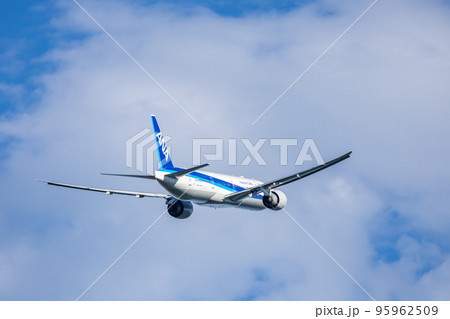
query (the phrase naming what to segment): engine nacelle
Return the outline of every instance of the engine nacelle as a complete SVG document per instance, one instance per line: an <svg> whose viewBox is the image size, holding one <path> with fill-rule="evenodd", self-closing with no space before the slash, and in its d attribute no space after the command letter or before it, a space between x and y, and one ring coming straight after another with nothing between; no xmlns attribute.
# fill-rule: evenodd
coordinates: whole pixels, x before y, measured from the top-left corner
<svg viewBox="0 0 450 319"><path fill-rule="evenodd" d="M188 201L178 200L167 201L168 208L168 212L171 216L176 218L179 219L183 219L187 218L191 216L193 212L193 205L192 203Z"/></svg>
<svg viewBox="0 0 450 319"><path fill-rule="evenodd" d="M271 191L269 195L267 195L263 196L263 202L264 206L272 210L280 210L285 207L287 203L287 199L286 195L282 192L278 190Z"/></svg>

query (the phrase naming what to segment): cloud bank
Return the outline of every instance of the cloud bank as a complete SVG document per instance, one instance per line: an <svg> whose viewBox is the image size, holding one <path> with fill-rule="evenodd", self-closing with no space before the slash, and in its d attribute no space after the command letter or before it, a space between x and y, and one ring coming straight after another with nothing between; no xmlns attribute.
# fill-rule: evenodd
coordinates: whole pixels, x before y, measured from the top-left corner
<svg viewBox="0 0 450 319"><path fill-rule="evenodd" d="M163 132L172 136L173 161L179 166L191 166L192 138L313 138L326 160L352 149L352 159L317 175L283 188L288 197L287 210L378 300L448 300L450 280L449 172L448 125L450 93L447 88L450 78L449 6L443 1L380 1L333 49L254 126L249 125L369 5L371 1L318 1L285 11L260 11L239 16L223 16L204 7L96 1L82 5L200 122L198 126L165 95L74 3L62 2L50 25L59 32L52 49L38 59L53 66L35 77L37 101L0 116L0 177L0 300L74 300L165 209L163 201L118 197L52 188L34 181L36 177L77 184L124 189L163 192L155 182L100 177L99 172L134 172L125 167L125 141L148 125L151 112L158 116ZM83 297L91 300L368 300L368 296L285 214L196 207L192 217L181 222L165 215L150 232ZM227 161L214 163L211 170L266 180L293 172L296 152L285 167L276 165L276 154L267 151L269 166L227 166ZM23 88L0 84L0 91L19 96Z"/></svg>

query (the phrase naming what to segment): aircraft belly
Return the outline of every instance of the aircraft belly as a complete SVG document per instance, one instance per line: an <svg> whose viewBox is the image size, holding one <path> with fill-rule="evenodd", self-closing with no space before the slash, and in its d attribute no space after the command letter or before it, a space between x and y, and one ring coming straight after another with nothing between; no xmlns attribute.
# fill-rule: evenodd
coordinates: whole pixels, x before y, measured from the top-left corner
<svg viewBox="0 0 450 319"><path fill-rule="evenodd" d="M181 184L172 185L168 185L165 183L160 183L164 188L174 196L180 199L187 200L191 201L198 204L210 202L219 203L223 201L224 194L221 194L211 189L205 188L207 187L194 185L189 186Z"/></svg>

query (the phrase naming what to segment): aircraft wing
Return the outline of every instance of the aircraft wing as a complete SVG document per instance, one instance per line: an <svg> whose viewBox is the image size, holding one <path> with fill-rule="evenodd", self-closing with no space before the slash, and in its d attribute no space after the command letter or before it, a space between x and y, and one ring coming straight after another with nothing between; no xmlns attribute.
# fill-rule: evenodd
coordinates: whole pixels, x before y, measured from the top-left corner
<svg viewBox="0 0 450 319"><path fill-rule="evenodd" d="M279 187L285 185L303 178L318 172L329 167L338 163L350 157L351 151L335 159L307 170L282 178L265 183L225 196L225 200L226 199L233 201L237 201L242 199L248 196L253 196L261 192L268 193L271 189Z"/></svg>
<svg viewBox="0 0 450 319"><path fill-rule="evenodd" d="M147 193L141 192L125 191L108 189L94 188L67 184L52 182L51 181L37 180L38 181L46 183L49 185L57 186L76 189L106 193L104 194L110 195L114 194L127 195L134 196L138 198L147 197L160 198L164 198L166 199L172 197L171 195L165 194Z"/></svg>

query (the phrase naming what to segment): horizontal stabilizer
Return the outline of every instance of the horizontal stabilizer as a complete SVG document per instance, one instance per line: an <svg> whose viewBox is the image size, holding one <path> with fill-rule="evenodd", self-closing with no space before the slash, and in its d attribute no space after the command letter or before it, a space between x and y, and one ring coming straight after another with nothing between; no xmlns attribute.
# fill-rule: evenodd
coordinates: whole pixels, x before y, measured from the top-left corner
<svg viewBox="0 0 450 319"><path fill-rule="evenodd" d="M165 175L167 177L173 177L175 178L183 176L207 166L211 164L207 163L205 164L200 165L187 169L186 169L172 173Z"/></svg>
<svg viewBox="0 0 450 319"><path fill-rule="evenodd" d="M101 175L113 176L128 177L139 178L150 179L155 180L156 179L154 175L138 175L120 174L115 174L105 173L101 173Z"/></svg>

